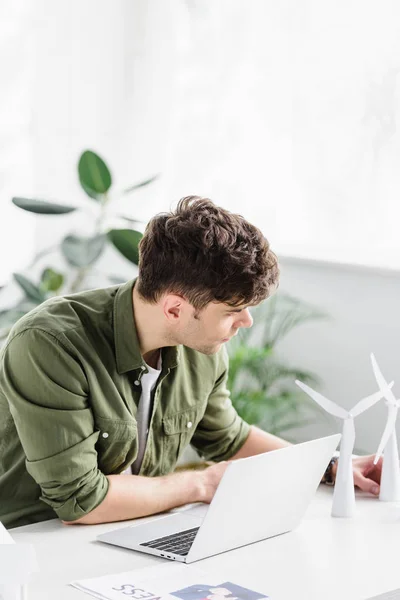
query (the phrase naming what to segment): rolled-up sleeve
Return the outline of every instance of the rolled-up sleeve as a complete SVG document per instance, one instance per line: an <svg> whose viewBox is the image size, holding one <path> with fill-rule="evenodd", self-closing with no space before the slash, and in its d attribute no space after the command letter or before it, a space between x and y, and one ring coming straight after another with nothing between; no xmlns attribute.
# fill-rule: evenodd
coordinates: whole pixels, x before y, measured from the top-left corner
<svg viewBox="0 0 400 600"><path fill-rule="evenodd" d="M41 488L41 500L51 506L60 518L66 521L73 521L85 515L101 503L108 491L108 480L98 468L95 444L99 435L94 426L93 414L88 402L88 389L85 375L78 361L67 346L54 335L39 329L27 329L13 337L3 352L2 370L0 374L2 391L7 399L26 458L26 469Z"/></svg>
<svg viewBox="0 0 400 600"><path fill-rule="evenodd" d="M237 453L246 441L250 431L250 425L243 420L237 413L230 398L230 392L227 387L229 363L227 352L223 346L218 357L218 366L215 383L212 391L209 396L205 413L197 427L191 443L204 459L218 462L229 459Z"/></svg>

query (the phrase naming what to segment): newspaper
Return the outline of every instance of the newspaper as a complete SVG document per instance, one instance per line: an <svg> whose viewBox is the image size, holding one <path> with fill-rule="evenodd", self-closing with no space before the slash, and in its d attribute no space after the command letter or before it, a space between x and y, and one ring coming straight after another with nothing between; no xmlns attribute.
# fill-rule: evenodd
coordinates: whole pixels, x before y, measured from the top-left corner
<svg viewBox="0 0 400 600"><path fill-rule="evenodd" d="M217 577L191 566L172 563L159 566L153 566L132 571L72 582L71 585L101 600L126 600L127 598L135 600L258 600L270 598L266 593L249 589L222 577Z"/></svg>

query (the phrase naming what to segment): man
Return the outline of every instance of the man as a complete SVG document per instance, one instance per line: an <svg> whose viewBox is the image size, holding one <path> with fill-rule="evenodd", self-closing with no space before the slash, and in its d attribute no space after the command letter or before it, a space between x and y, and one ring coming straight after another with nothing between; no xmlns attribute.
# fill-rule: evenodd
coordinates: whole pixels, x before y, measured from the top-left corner
<svg viewBox="0 0 400 600"><path fill-rule="evenodd" d="M253 325L248 308L268 298L278 286L279 271L277 261L261 231L240 216L221 209L205 198L188 197L180 201L175 212L159 214L150 221L140 244L139 278L123 285L50 299L21 319L14 327L2 351L0 365L0 520L9 528L58 516L63 522L89 524L125 520L152 514L195 501L211 502L228 461L283 447L289 443L244 422L233 409L226 386L229 360L224 345L241 328ZM374 468L372 457L361 457L354 462L355 483L364 490L379 493L380 465ZM189 442L207 459L218 463L202 471L173 473L177 460ZM330 476L334 475L335 464L330 465Z"/></svg>

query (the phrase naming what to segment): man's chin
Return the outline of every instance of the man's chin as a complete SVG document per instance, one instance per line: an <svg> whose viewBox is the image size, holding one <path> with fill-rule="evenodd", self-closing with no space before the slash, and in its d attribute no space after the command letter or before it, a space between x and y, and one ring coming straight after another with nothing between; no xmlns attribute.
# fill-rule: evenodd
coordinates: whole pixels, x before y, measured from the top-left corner
<svg viewBox="0 0 400 600"><path fill-rule="evenodd" d="M211 346L195 347L191 347L195 350L203 354L207 355L211 355L215 354L219 351L221 347L224 342L220 341L222 342L217 342L213 345Z"/></svg>

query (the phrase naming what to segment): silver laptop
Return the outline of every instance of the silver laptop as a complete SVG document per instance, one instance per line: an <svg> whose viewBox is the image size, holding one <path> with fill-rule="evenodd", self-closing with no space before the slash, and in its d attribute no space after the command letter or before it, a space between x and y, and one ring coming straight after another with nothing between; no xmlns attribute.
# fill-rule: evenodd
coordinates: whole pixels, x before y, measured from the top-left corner
<svg viewBox="0 0 400 600"><path fill-rule="evenodd" d="M189 563L290 531L299 524L315 493L325 469L340 440L340 433L262 454L233 461L228 465L210 505L201 504L183 511L168 514L145 524L138 524L114 530L96 537L99 541L162 557L167 559Z"/></svg>

